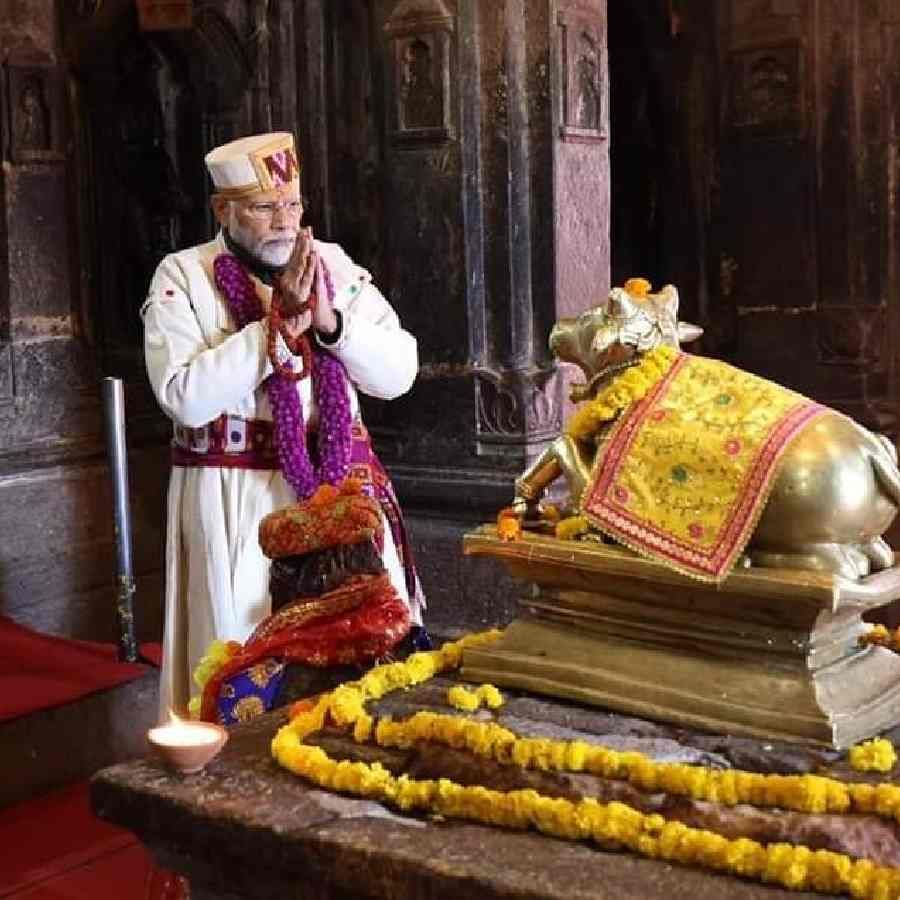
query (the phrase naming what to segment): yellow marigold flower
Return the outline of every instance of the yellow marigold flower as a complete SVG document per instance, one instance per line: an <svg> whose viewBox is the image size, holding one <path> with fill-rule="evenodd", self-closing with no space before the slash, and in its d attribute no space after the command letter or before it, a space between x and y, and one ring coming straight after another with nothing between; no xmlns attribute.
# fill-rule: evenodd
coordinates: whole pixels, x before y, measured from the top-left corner
<svg viewBox="0 0 900 900"><path fill-rule="evenodd" d="M849 760L853 769L862 772L872 771L889 772L894 766L897 760L897 756L893 744L885 739L874 739L851 747L849 754Z"/></svg>
<svg viewBox="0 0 900 900"><path fill-rule="evenodd" d="M198 687L202 690L214 674L237 652L241 649L241 645L234 642L224 642L220 640L215 640L210 645L193 672L193 678Z"/></svg>
<svg viewBox="0 0 900 900"><path fill-rule="evenodd" d="M869 860L857 860L852 867L848 879L848 885L851 895L855 897L861 897L868 896L873 886L876 875L876 866Z"/></svg>
<svg viewBox="0 0 900 900"><path fill-rule="evenodd" d="M406 661L406 667L410 682L410 684L417 684L426 681L432 677L437 673L438 663L436 656L433 652L418 652L411 655Z"/></svg>
<svg viewBox="0 0 900 900"><path fill-rule="evenodd" d="M566 752L565 769L572 772L580 772L584 770L588 755L589 745L585 742L577 740L566 743Z"/></svg>
<svg viewBox="0 0 900 900"><path fill-rule="evenodd" d="M875 810L881 815L887 817L895 817L900 807L900 788L891 784L882 783L876 786L875 791Z"/></svg>
<svg viewBox="0 0 900 900"><path fill-rule="evenodd" d="M353 731L353 739L359 743L363 743L369 739L372 733L374 722L370 715L364 713L356 719Z"/></svg>
<svg viewBox="0 0 900 900"><path fill-rule="evenodd" d="M491 684L482 684L475 692L479 700L489 709L499 709L504 704L503 695Z"/></svg>
<svg viewBox="0 0 900 900"><path fill-rule="evenodd" d="M329 707L329 711L336 724L343 726L352 724L364 711L364 700L362 692L357 688L345 685L341 685L332 692Z"/></svg>
<svg viewBox="0 0 900 900"><path fill-rule="evenodd" d="M447 697L449 704L460 710L469 712L477 710L480 705L480 701L477 695L461 685L454 685L448 691Z"/></svg>
<svg viewBox="0 0 900 900"><path fill-rule="evenodd" d="M565 540L570 540L583 534L590 530L590 524L586 517L578 515L565 518L558 522L555 527L555 535L558 539Z"/></svg>
<svg viewBox="0 0 900 900"><path fill-rule="evenodd" d="M643 397L669 369L677 356L677 351L667 346L661 346L645 354L640 363L614 378L593 400L589 400L572 415L566 424L566 433L577 439L587 438L594 434L601 424L612 420L625 408Z"/></svg>

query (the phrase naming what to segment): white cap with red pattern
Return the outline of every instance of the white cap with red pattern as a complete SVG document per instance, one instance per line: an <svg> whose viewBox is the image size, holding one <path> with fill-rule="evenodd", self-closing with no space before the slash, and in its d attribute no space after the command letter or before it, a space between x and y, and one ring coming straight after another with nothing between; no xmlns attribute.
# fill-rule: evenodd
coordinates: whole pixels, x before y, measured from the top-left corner
<svg viewBox="0 0 900 900"><path fill-rule="evenodd" d="M215 148L206 155L205 161L217 193L228 199L241 199L262 192L288 186L299 179L300 171L293 135L287 132L276 132L245 137Z"/></svg>

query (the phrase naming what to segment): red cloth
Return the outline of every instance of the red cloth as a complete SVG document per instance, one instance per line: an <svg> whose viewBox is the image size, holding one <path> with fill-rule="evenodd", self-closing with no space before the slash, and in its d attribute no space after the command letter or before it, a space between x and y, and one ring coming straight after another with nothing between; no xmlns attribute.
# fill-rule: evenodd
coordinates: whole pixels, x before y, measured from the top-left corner
<svg viewBox="0 0 900 900"><path fill-rule="evenodd" d="M67 704L90 694L137 679L147 672L147 666L140 664L120 663L117 659L117 648L111 644L72 640L56 636L41 634L0 616L0 721ZM152 656L153 645L149 645L146 656Z"/></svg>
<svg viewBox="0 0 900 900"><path fill-rule="evenodd" d="M49 794L0 810L0 896L25 900L64 900L68 898L89 898L93 900L190 900L189 888L184 878L157 867L147 850L139 844L132 833L95 817L90 807L88 782L79 782Z"/></svg>
<svg viewBox="0 0 900 900"><path fill-rule="evenodd" d="M217 723L217 704L223 684L230 678L266 658L275 657L287 662L294 662L317 667L368 663L391 650L409 630L409 611L392 586L387 575L375 577L364 576L369 595L356 609L333 616L323 616L295 628L285 628L258 641L252 637L238 654L230 659L207 682L202 696L201 719Z"/></svg>

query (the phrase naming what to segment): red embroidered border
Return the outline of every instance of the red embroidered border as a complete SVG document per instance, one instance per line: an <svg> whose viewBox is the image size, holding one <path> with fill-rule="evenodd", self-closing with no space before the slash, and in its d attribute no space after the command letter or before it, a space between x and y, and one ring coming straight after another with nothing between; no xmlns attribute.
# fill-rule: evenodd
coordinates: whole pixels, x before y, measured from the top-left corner
<svg viewBox="0 0 900 900"><path fill-rule="evenodd" d="M273 450L267 451L258 451L254 450L237 453L226 453L196 452L174 445L171 448L171 462L173 466L189 468L209 467L247 469L254 470L275 470L279 468L278 460Z"/></svg>

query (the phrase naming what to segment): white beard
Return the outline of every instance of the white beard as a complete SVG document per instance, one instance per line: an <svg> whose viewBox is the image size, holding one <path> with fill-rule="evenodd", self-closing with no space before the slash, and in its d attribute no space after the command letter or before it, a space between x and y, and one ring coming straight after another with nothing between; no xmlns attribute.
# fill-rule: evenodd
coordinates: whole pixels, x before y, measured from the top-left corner
<svg viewBox="0 0 900 900"><path fill-rule="evenodd" d="M236 216L232 214L228 229L231 238L250 254L269 266L278 267L286 265L293 251L296 235L256 239L236 221Z"/></svg>

